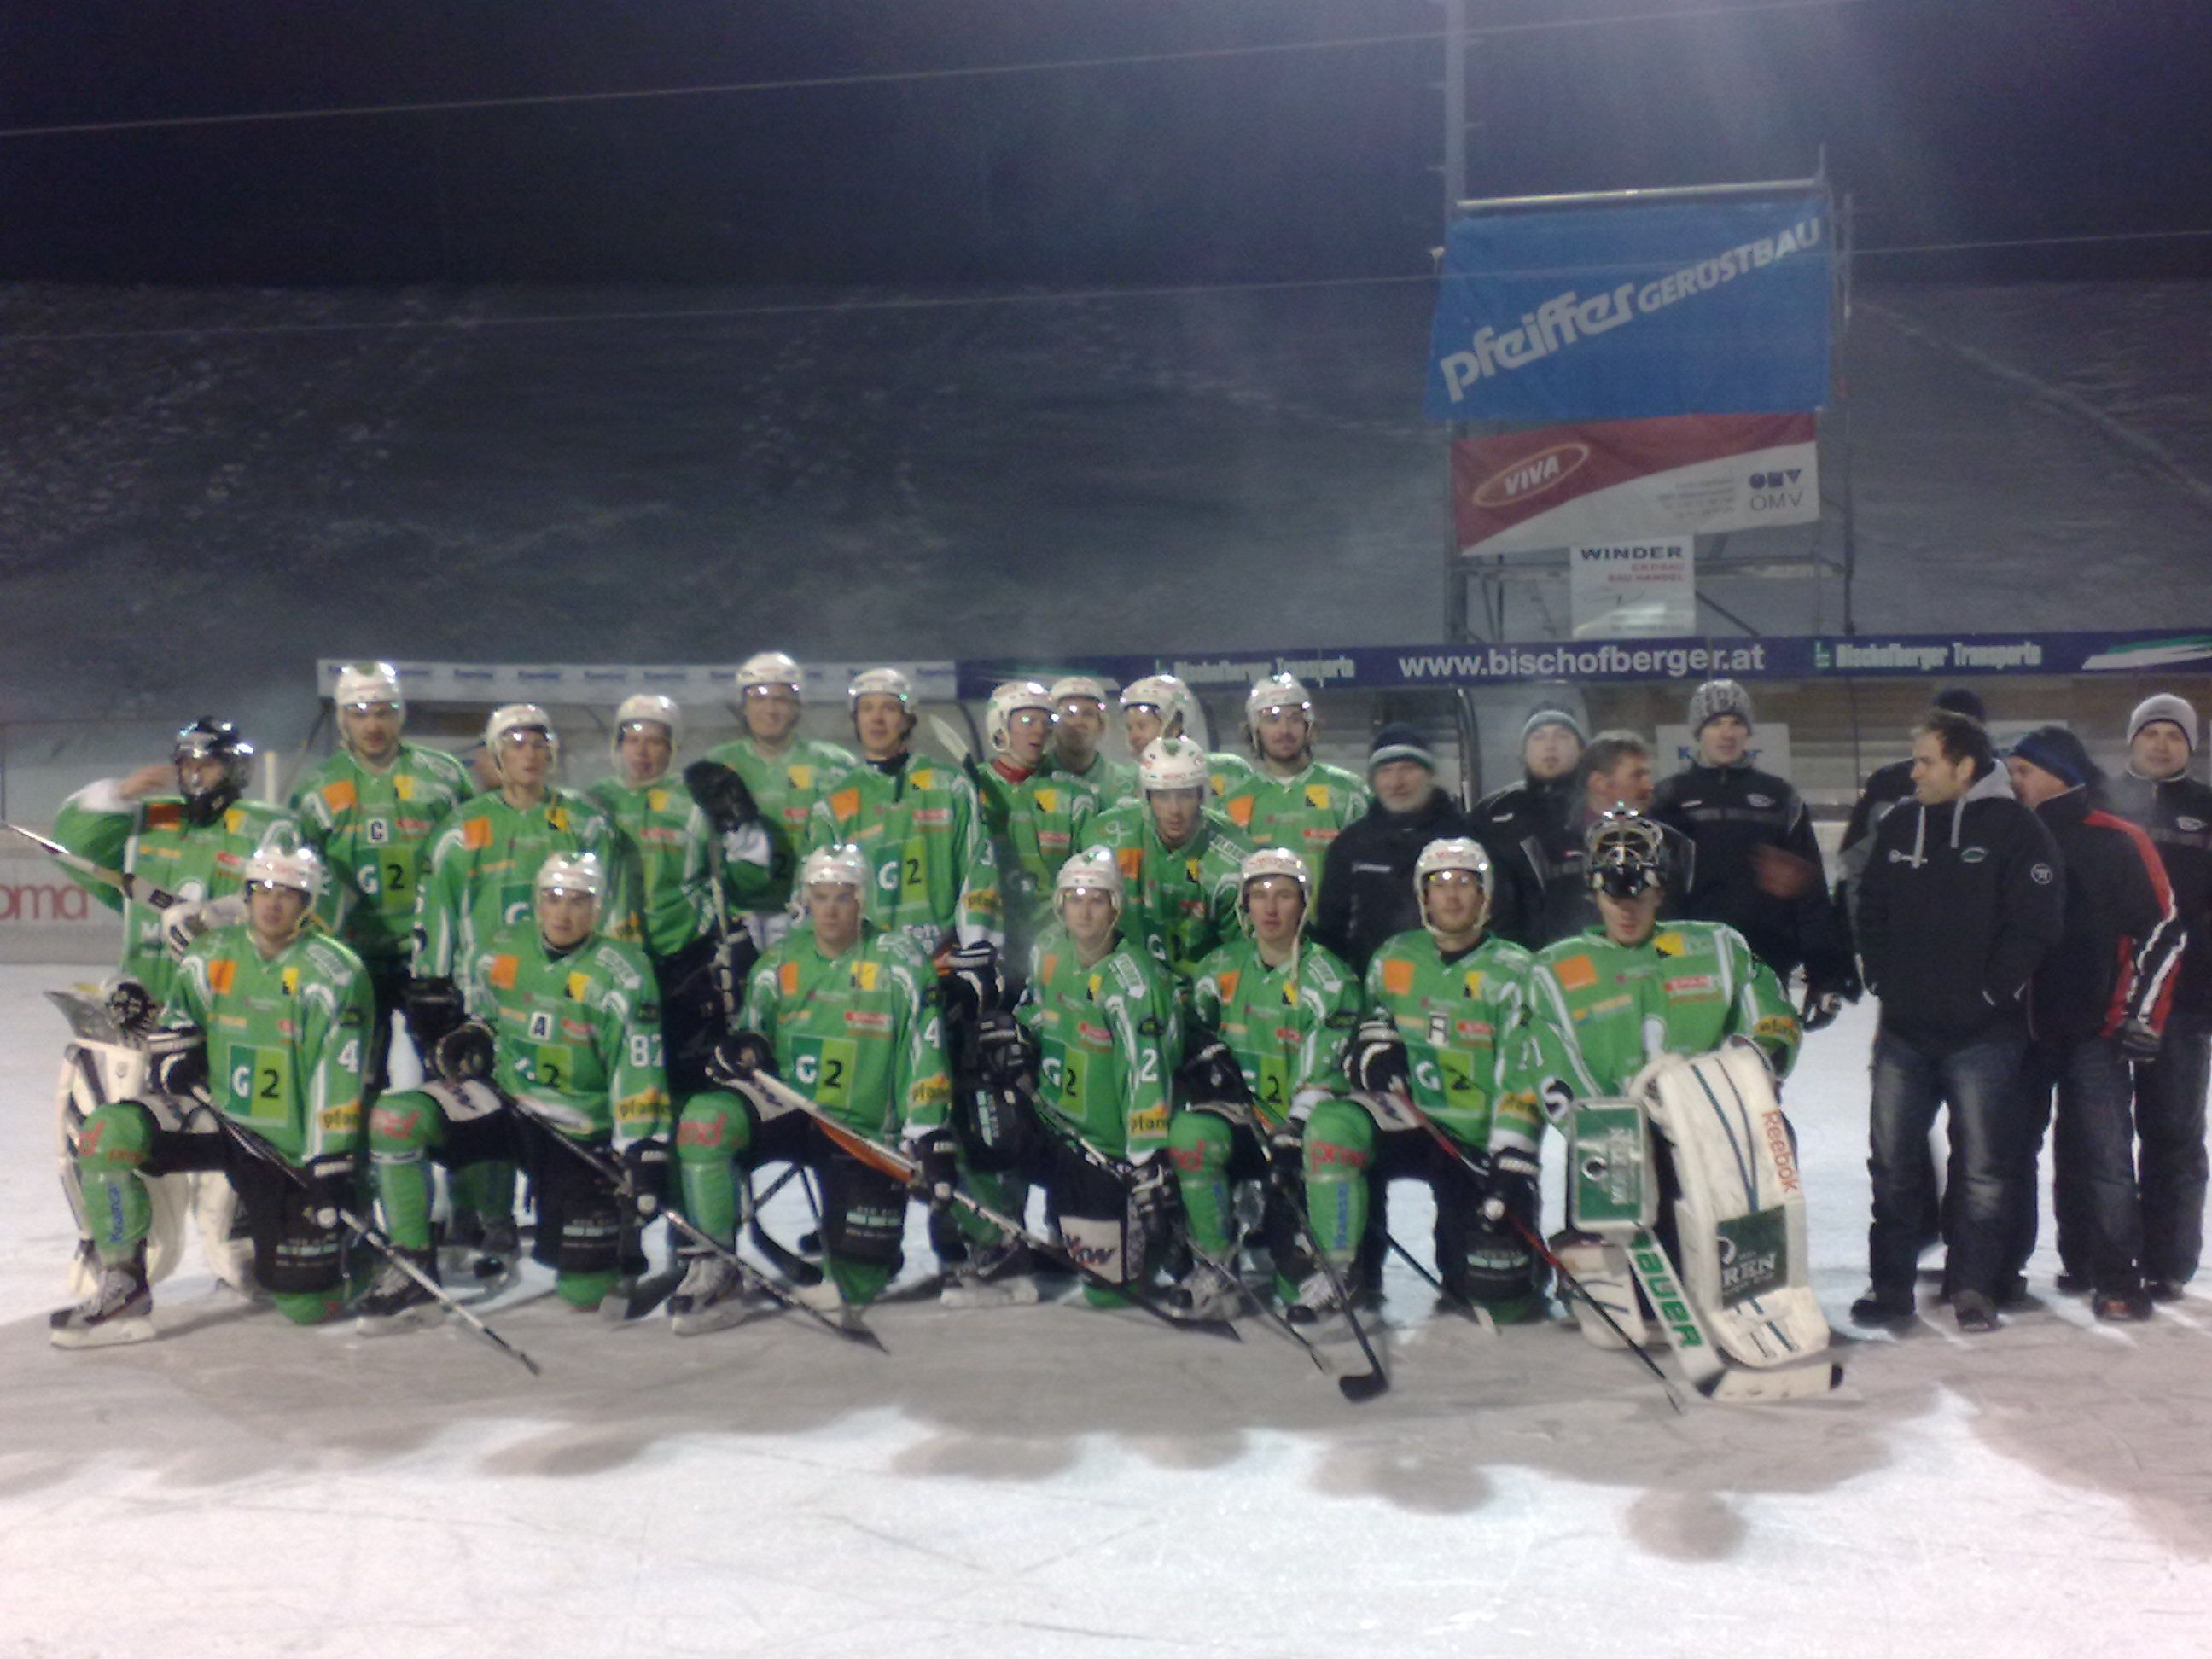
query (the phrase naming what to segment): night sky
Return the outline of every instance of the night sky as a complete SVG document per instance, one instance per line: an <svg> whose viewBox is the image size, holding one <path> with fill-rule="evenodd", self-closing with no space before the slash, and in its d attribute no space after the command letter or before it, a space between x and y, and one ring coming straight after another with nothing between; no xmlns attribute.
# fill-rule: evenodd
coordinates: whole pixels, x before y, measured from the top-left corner
<svg viewBox="0 0 2212 1659"><path fill-rule="evenodd" d="M1398 274L1422 270L1439 230L1437 42L708 97L0 140L0 278L198 284L620 280L882 286L1203 283ZM1474 53L1470 185L1477 195L1802 176L1825 142L1832 178L1856 198L1862 247L2203 227L2212 211L2212 5L1923 0L1498 35ZM0 14L0 127L1000 64L1436 30L1443 14L1425 0L806 0L805 4L471 0L466 5L71 3ZM2212 275L2212 240L1884 259L1880 276ZM1476 20L1510 24L1709 9L1677 0L1469 0Z"/></svg>

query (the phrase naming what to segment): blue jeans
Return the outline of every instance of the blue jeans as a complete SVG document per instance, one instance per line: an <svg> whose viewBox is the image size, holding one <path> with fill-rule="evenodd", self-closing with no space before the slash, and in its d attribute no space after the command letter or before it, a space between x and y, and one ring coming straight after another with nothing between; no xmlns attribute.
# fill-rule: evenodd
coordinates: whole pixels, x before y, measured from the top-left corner
<svg viewBox="0 0 2212 1659"><path fill-rule="evenodd" d="M2168 1019L2158 1060L2135 1066L2136 1123L2140 1143L2140 1176L2142 1221L2142 1267L2146 1277L2180 1285L2191 1278L2199 1265L2208 1175L2206 1105L2209 1073L2212 1073L2212 1036L2202 1014L2177 1012Z"/></svg>
<svg viewBox="0 0 2212 1659"><path fill-rule="evenodd" d="M1954 1291L1974 1291L1995 1298L2009 1256L2022 1190L2023 1148L2030 1144L2019 1079L2027 1042L2018 1036L1978 1042L1947 1052L1923 1048L1898 1036L1885 1022L1878 1030L1872 1054L1869 1169L1873 1197L1869 1244L1870 1279L1877 1297L1909 1302L1935 1195L1927 1140L1939 1109L1949 1108L1948 1132L1956 1179L1944 1206L1950 1233L1948 1277Z"/></svg>
<svg viewBox="0 0 2212 1659"><path fill-rule="evenodd" d="M2070 1275L2087 1279L2099 1291L2123 1291L2140 1285L2142 1223L2135 1165L2130 1071L2112 1038L2097 1037L2069 1043L2034 1042L2029 1049L2023 1075L2030 1135L2025 1152L2023 1200L2016 1215L2010 1266L2018 1271L2033 1251L2037 1233L2035 1173L2044 1130L2057 1103L2053 1146L2053 1206L2062 1267Z"/></svg>

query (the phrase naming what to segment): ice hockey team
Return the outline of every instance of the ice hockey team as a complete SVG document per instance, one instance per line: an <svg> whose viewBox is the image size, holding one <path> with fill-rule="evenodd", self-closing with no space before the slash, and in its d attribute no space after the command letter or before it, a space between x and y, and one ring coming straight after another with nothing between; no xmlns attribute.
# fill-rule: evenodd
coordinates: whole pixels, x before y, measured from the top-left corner
<svg viewBox="0 0 2212 1659"><path fill-rule="evenodd" d="M2212 978L2212 790L2188 777L2199 724L2181 698L2154 696L2130 719L2125 775L2108 778L2063 726L1995 751L1972 692L1948 691L1853 813L1832 896L1803 801L1757 766L1749 694L1717 679L1691 699L1692 764L1658 778L1650 743L1542 706L1521 732L1524 778L1462 810L1416 727L1383 725L1363 778L1316 759L1313 698L1286 673L1251 686L1240 754L1206 750L1191 691L1174 678L1010 682L988 698L983 755L915 742L921 710L903 673L872 668L848 686L849 748L800 735L802 670L771 651L738 673L738 738L687 758L683 711L665 696L632 696L616 713L608 779L582 792L561 781L562 734L538 706L499 707L483 729L483 788L449 754L406 737L404 688L388 664L356 665L335 685L337 750L276 808L248 799L252 747L211 717L180 731L170 761L89 785L62 808L54 842L76 878L123 914L123 958L103 1001L78 997L61 1089L64 1182L78 1220L77 1302L52 1316L56 1345L87 1348L150 1338L155 1287L197 1226L223 1275L295 1320L399 1332L465 1310L445 1279L503 1280L526 1247L574 1309L650 1312L692 1337L787 1307L848 1333L902 1277L908 1202L927 1205L935 1290L950 1304L1029 1300L1071 1276L1088 1303L1195 1324L1263 1316L1304 1341L1358 1327L1394 1250L1432 1283L1447 1313L1498 1325L1569 1312L1599 1346L1668 1344L1701 1388L1771 1399L1826 1389L1828 1328L1808 1286L1803 1194L1781 1093L1803 1041L1867 991L1881 1003L1872 1067L1870 1285L1850 1315L1865 1325L1918 1318L1921 1257L1942 1247L1942 1297L1961 1331L1988 1331L2027 1290L2039 1144L2053 1140L2060 1289L2123 1321L2179 1295L2198 1264ZM813 1212L811 1234L779 1240L756 1217L763 1183L798 1179ZM1426 1182L1436 1218L1424 1252L1390 1235L1388 1189ZM1565 1158L1565 1214L1540 1215L1546 1143ZM655 1267L643 1235L663 1218L675 1258ZM1938 1112L1948 1113L1946 1169L1929 1152Z"/></svg>

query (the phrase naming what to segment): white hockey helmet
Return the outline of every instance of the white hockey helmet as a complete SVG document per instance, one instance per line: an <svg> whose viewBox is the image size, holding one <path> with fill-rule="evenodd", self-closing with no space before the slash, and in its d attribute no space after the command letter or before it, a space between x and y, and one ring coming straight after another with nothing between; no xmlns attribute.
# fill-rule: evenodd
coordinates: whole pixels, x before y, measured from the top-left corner
<svg viewBox="0 0 2212 1659"><path fill-rule="evenodd" d="M1105 848L1090 848L1071 855L1061 866L1054 878L1053 905L1054 915L1064 917L1066 896L1077 891L1103 892L1109 896L1117 915L1124 907L1126 885L1114 852Z"/></svg>
<svg viewBox="0 0 2212 1659"><path fill-rule="evenodd" d="M878 667L863 671L853 678L848 687L848 700L856 705L860 697L870 695L886 695L896 697L903 706L911 707L914 696L911 682L907 675L896 668Z"/></svg>
<svg viewBox="0 0 2212 1659"><path fill-rule="evenodd" d="M1474 874L1484 895L1486 917L1494 893L1495 872L1488 854L1478 842L1465 836L1453 836L1431 841L1417 856L1413 874L1418 907L1425 927L1429 927L1428 886L1430 878L1443 872L1462 872Z"/></svg>
<svg viewBox="0 0 2212 1659"><path fill-rule="evenodd" d="M769 687L787 688L795 697L803 697L804 675L799 664L788 654L776 651L766 651L750 656L738 668L735 681L740 697L749 690Z"/></svg>
<svg viewBox="0 0 2212 1659"><path fill-rule="evenodd" d="M1023 680L1002 684L992 692L987 705L985 726L987 738L994 751L1003 751L1007 748L1009 726L1013 714L1025 709L1042 712L1049 720L1055 715L1055 706L1046 687L1036 681Z"/></svg>
<svg viewBox="0 0 2212 1659"><path fill-rule="evenodd" d="M605 868L595 853L553 853L540 866L535 879L536 892L586 893L596 901L604 898L605 885Z"/></svg>
<svg viewBox="0 0 2212 1659"><path fill-rule="evenodd" d="M621 740L628 727L637 723L658 724L665 726L672 755L681 743L682 710L673 699L661 694L635 693L622 701L616 714L611 745L619 765Z"/></svg>
<svg viewBox="0 0 2212 1659"><path fill-rule="evenodd" d="M851 886L865 894L871 882L871 870L866 856L859 847L848 842L816 849L802 861L797 884L801 890L823 884Z"/></svg>
<svg viewBox="0 0 2212 1659"><path fill-rule="evenodd" d="M536 730L546 738L556 761L559 754L559 738L544 708L532 703L513 703L495 708L487 721L483 741L496 758L501 740L511 732Z"/></svg>
<svg viewBox="0 0 2212 1659"><path fill-rule="evenodd" d="M313 848L301 842L289 824L272 824L245 865L245 885L283 887L301 893L311 908L322 893L325 878L325 866Z"/></svg>
<svg viewBox="0 0 2212 1659"><path fill-rule="evenodd" d="M1103 682L1094 677L1078 675L1060 677L1050 684L1048 695L1054 708L1069 699L1085 699L1099 702L1103 707L1109 700L1109 693Z"/></svg>
<svg viewBox="0 0 2212 1659"><path fill-rule="evenodd" d="M396 706L404 717L404 704L396 666L386 661L368 661L345 664L336 677L332 696L334 705L341 709L388 703Z"/></svg>
<svg viewBox="0 0 2212 1659"><path fill-rule="evenodd" d="M1164 728L1173 726L1180 717L1182 735L1192 735L1196 703L1187 684L1173 675L1163 674L1144 677L1123 688L1118 700L1123 710L1134 707L1149 707L1157 709Z"/></svg>
<svg viewBox="0 0 2212 1659"><path fill-rule="evenodd" d="M1195 789L1204 793L1211 787L1210 760L1205 750L1185 738L1159 738L1148 744L1139 759L1140 790L1148 794L1153 792Z"/></svg>
<svg viewBox="0 0 2212 1659"><path fill-rule="evenodd" d="M1244 702L1244 720L1248 730L1256 732L1258 720L1264 713L1293 709L1312 718L1311 695L1303 683L1289 673L1279 672L1253 684Z"/></svg>
<svg viewBox="0 0 2212 1659"><path fill-rule="evenodd" d="M1262 847L1245 855L1239 866L1238 903L1240 911L1244 911L1251 884L1264 878L1279 877L1296 880L1303 899L1310 904L1311 895L1311 876L1303 859L1295 852L1282 847Z"/></svg>

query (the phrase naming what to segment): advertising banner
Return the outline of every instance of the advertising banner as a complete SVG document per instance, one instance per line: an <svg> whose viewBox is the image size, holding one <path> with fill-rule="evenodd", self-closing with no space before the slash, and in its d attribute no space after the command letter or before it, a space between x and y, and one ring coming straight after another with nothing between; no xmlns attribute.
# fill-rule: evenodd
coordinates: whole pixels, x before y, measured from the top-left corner
<svg viewBox="0 0 2212 1659"><path fill-rule="evenodd" d="M1605 543L1568 549L1572 631L1576 638L1683 635L1696 627L1694 540L1682 538L1662 540Z"/></svg>
<svg viewBox="0 0 2212 1659"><path fill-rule="evenodd" d="M1452 495L1459 546L1470 556L1532 551L1593 543L1685 536L1817 522L1820 511L1814 413L1705 416L1550 427L1453 442L1451 449Z"/></svg>
<svg viewBox="0 0 2212 1659"><path fill-rule="evenodd" d="M1431 420L1547 424L1691 415L1814 410L1826 404L1829 384L1831 237L1825 198L1811 193L1790 198L1583 207L1468 215L1449 227L1434 319L1425 409Z"/></svg>

